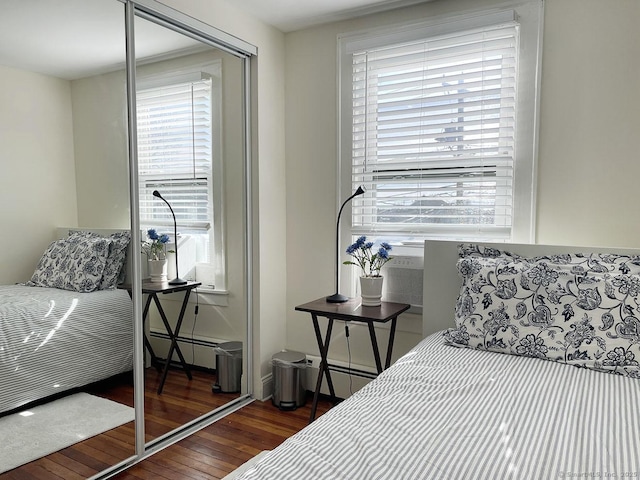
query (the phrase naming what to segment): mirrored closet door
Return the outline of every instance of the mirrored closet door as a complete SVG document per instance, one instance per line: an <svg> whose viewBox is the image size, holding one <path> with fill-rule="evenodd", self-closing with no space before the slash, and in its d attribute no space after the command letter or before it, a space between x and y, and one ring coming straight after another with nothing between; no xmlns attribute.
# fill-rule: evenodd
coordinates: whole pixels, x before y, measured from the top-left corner
<svg viewBox="0 0 640 480"><path fill-rule="evenodd" d="M165 283L158 284L152 277L154 253L147 250L143 257L143 289L156 288L160 306L152 300L145 319L145 335L149 341L146 349L144 426L146 440L161 438L185 424L224 406L247 392L246 358L247 354L247 237L245 145L244 59L212 44L212 39L181 31L136 8L135 30L135 93L139 218L143 239L150 244L168 240L160 249L159 261L166 261ZM176 338L171 367L165 374L164 360L171 349L172 335ZM171 285L177 276L187 285ZM155 356L163 358L159 363L154 361ZM150 297L144 295L145 307Z"/></svg>
<svg viewBox="0 0 640 480"><path fill-rule="evenodd" d="M111 0L4 0L0 17L0 199L4 231L0 256L0 429L4 433L0 459L0 477L18 475L45 478L54 471L60 477L88 477L135 455L135 432L133 382L133 307L127 292L116 288L121 267L125 273L130 227L128 172L124 4Z"/></svg>

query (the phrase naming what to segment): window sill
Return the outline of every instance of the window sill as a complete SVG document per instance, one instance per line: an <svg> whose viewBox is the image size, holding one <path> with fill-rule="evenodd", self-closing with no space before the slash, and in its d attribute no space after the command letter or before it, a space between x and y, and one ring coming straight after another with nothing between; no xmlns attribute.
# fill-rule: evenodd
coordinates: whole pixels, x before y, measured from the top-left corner
<svg viewBox="0 0 640 480"><path fill-rule="evenodd" d="M228 302L229 292L228 290L217 289L209 287L201 287L196 288L196 291L200 298L201 302L206 304L220 306L228 306Z"/></svg>

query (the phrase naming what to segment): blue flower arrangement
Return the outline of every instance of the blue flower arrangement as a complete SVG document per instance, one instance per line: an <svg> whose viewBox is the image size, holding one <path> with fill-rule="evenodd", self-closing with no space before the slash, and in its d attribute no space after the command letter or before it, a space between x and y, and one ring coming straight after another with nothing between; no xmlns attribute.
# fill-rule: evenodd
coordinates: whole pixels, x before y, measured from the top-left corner
<svg viewBox="0 0 640 480"><path fill-rule="evenodd" d="M147 229L147 239L142 242L142 252L147 255L149 260L161 260L166 259L166 244L169 240L169 236L166 234L158 234L155 229Z"/></svg>
<svg viewBox="0 0 640 480"><path fill-rule="evenodd" d="M366 236L360 236L357 240L346 249L346 252L353 257L356 261L346 261L342 264L349 265L355 265L361 268L365 277L380 277L380 269L393 258L388 255L392 248L388 243L382 242L376 252L373 252L374 242L367 242Z"/></svg>

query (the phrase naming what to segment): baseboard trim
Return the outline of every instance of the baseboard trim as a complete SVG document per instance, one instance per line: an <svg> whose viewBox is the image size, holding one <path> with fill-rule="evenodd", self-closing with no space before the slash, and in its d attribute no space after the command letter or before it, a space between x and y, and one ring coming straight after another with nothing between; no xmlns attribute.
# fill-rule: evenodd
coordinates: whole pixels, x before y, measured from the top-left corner
<svg viewBox="0 0 640 480"><path fill-rule="evenodd" d="M261 378L262 387L262 391L261 400L264 401L271 399L273 395L274 389L273 380L273 376L271 372Z"/></svg>

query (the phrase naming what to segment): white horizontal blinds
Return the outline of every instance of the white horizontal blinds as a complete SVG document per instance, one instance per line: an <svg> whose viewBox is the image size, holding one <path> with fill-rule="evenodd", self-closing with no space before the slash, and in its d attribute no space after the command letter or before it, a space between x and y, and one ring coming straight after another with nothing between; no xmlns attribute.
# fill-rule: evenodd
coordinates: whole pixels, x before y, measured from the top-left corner
<svg viewBox="0 0 640 480"><path fill-rule="evenodd" d="M174 226L171 213L166 204L151 194L157 189L171 205L175 213L179 230L183 232L204 232L210 228L212 216L211 206L212 164L212 87L210 77L199 80L147 89L137 92L138 152L140 191L140 212L141 224L146 227L157 227Z"/></svg>
<svg viewBox="0 0 640 480"><path fill-rule="evenodd" d="M497 238L509 236L512 223L515 120L518 25L513 22L389 46L372 48L353 53L353 111L352 174L353 188L364 184L368 193L353 200L353 234L378 233L390 235L404 232L420 235L484 236Z"/></svg>

